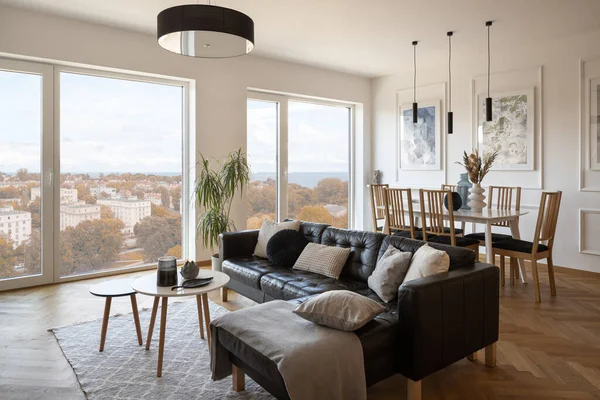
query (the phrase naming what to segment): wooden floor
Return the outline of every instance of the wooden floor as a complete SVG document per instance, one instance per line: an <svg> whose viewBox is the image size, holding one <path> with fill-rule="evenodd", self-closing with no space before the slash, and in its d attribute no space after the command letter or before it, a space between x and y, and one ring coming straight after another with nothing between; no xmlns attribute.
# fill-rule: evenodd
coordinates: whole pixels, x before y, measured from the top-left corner
<svg viewBox="0 0 600 400"><path fill-rule="evenodd" d="M561 271L556 272L558 298L550 299L547 275L542 272L542 304L534 304L532 284L509 287L501 288L500 317L500 341L498 345L498 366L494 369L486 368L482 361L463 360L423 380L423 399L600 399L600 275ZM103 310L103 299L91 296L88 291L90 285L122 276L90 280L15 291L0 294L0 399L84 399L75 376L51 333L46 329L99 318ZM396 376L369 388L369 399L404 399L406 379ZM231 310L251 305L251 301L231 293L225 306ZM112 314L131 312L128 297L112 301ZM151 308L152 299L145 296L138 296L139 308ZM210 299L220 303L215 292ZM132 278L146 273L129 274ZM483 359L482 351L478 359Z"/></svg>

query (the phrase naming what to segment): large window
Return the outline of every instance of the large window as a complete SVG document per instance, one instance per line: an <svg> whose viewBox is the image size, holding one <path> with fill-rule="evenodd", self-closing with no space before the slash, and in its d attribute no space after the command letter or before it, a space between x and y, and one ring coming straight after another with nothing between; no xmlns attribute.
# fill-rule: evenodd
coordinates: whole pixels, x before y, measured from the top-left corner
<svg viewBox="0 0 600 400"><path fill-rule="evenodd" d="M187 137L187 84L182 81L162 79L0 59L0 290L55 282L78 275L145 268L163 254L184 258L192 251L188 233L191 226L189 209L191 178L189 173L194 154Z"/></svg>
<svg viewBox="0 0 600 400"><path fill-rule="evenodd" d="M248 156L253 179L248 196L248 229L257 229L265 218L281 220L287 218L326 223L338 227L347 228L349 224L350 190L350 159L352 120L352 106L334 103L314 102L280 96L251 93L248 102Z"/></svg>

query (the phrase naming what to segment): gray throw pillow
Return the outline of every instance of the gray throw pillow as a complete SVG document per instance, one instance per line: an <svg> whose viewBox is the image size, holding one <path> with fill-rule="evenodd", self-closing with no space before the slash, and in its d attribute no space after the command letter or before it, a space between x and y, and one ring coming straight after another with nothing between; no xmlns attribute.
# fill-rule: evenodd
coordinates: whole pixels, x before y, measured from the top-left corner
<svg viewBox="0 0 600 400"><path fill-rule="evenodd" d="M313 243L308 243L300 255L293 267L294 269L312 272L336 279L338 279L341 273L351 251L351 248L344 248Z"/></svg>
<svg viewBox="0 0 600 400"><path fill-rule="evenodd" d="M336 290L323 293L317 296L313 297L299 305L293 312L298 315L308 320L334 329L346 331L353 331L359 329L372 320L379 314L386 310L384 306L366 297L350 291L342 290Z"/></svg>
<svg viewBox="0 0 600 400"><path fill-rule="evenodd" d="M385 252L377 262L375 270L368 278L368 285L381 299L387 303L391 301L397 297L399 287L404 280L409 268L412 256L412 252L403 252L397 249L393 245L389 245Z"/></svg>

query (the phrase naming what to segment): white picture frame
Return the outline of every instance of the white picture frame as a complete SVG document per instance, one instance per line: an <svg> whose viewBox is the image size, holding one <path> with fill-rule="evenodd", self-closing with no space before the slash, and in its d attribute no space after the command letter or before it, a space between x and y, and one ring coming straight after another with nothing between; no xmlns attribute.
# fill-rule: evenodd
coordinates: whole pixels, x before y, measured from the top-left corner
<svg viewBox="0 0 600 400"><path fill-rule="evenodd" d="M399 130L398 135L398 156L399 154L398 167L399 170L441 170L441 154L442 148L441 144L442 140L441 135L441 100L434 100L432 101L419 101L418 106L419 123L415 124L412 123L412 104L404 104L398 108L398 113L397 117Z"/></svg>
<svg viewBox="0 0 600 400"><path fill-rule="evenodd" d="M493 111L492 115L493 121L485 122L485 94L479 94L477 100L477 145L480 153L484 155L494 151L499 151L492 170L531 171L535 169L535 139L536 125L535 90L531 88L522 90L491 94Z"/></svg>
<svg viewBox="0 0 600 400"><path fill-rule="evenodd" d="M590 79L590 97L589 102L590 106L589 113L589 124L588 128L589 138L588 142L590 146L589 151L589 169L595 171L600 171L600 78L595 79Z"/></svg>

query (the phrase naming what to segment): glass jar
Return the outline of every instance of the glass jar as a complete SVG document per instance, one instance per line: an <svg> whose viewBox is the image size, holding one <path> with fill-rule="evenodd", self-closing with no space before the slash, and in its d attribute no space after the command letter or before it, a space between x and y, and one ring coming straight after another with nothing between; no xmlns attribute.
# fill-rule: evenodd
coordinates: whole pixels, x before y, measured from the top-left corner
<svg viewBox="0 0 600 400"><path fill-rule="evenodd" d="M469 193L469 189L474 185L469 181L468 177L468 173L461 173L460 176L460 180L461 181L457 182L456 190L460 196L462 201L462 205L461 209L469 209L471 208L467 205Z"/></svg>
<svg viewBox="0 0 600 400"><path fill-rule="evenodd" d="M157 286L164 287L173 286L177 285L178 281L177 272L177 261L176 257L170 256L166 256L158 258L157 279Z"/></svg>

